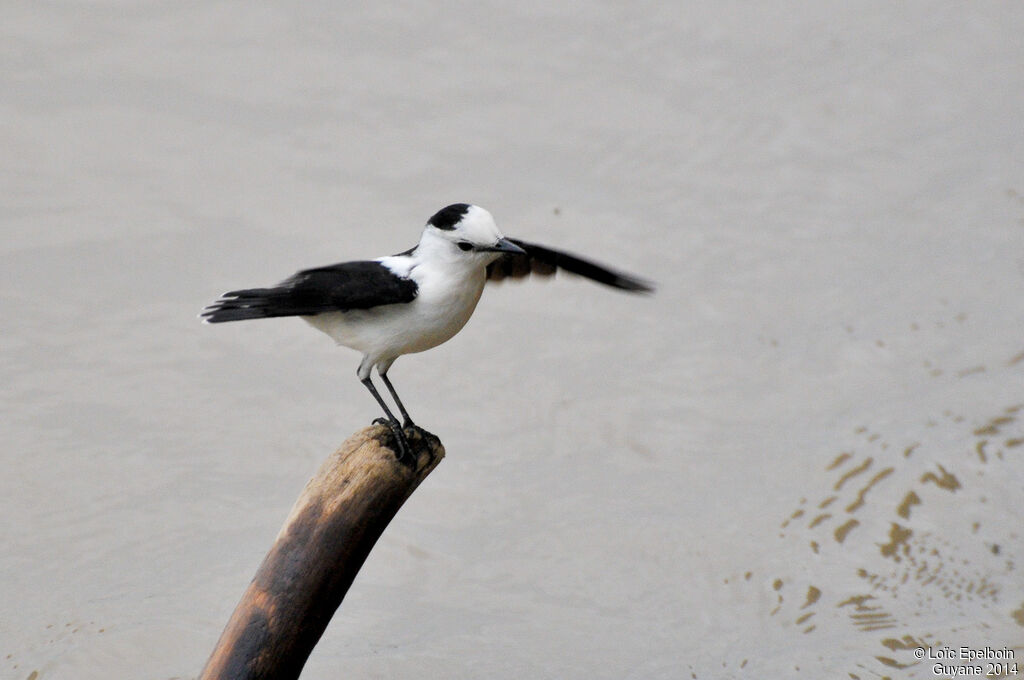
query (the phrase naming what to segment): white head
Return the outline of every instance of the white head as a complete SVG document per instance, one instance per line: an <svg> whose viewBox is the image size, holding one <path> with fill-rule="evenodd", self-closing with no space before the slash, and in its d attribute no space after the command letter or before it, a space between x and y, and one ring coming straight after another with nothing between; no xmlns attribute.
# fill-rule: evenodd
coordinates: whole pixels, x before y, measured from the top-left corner
<svg viewBox="0 0 1024 680"><path fill-rule="evenodd" d="M420 241L420 247L429 249L432 254L445 256L470 263L485 266L505 253L514 253L525 254L523 250L503 237L490 213L479 206L461 203L448 206L439 211L428 220Z"/></svg>

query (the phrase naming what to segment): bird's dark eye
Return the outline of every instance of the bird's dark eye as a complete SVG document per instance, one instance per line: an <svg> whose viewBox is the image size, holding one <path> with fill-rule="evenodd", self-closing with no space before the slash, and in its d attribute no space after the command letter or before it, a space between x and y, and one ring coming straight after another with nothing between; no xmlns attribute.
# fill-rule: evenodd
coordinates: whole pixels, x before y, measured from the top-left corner
<svg viewBox="0 0 1024 680"><path fill-rule="evenodd" d="M473 244L465 241L461 241L456 244L463 251L468 251L473 248Z"/></svg>

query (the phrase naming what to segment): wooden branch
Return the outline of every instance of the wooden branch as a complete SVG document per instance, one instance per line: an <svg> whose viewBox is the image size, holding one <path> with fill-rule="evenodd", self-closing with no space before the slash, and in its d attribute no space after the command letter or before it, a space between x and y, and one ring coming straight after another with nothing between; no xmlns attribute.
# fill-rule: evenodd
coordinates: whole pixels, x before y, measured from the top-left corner
<svg viewBox="0 0 1024 680"><path fill-rule="evenodd" d="M302 492L272 547L232 615L198 680L273 680L298 678L303 666L379 536L408 497L441 460L445 452L438 438L417 428L406 430L413 455L399 461L389 444L394 438L387 426L375 425L353 434L321 467Z"/></svg>

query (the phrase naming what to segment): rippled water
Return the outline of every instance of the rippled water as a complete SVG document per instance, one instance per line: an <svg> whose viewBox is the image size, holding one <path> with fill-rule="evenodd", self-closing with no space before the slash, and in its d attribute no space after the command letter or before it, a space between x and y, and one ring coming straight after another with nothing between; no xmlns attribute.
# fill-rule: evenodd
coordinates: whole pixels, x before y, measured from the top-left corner
<svg viewBox="0 0 1024 680"><path fill-rule="evenodd" d="M818 3L812 6L464 4L250 6L242 3L7 2L0 27L0 415L4 474L0 476L0 678L194 678L306 479L340 441L379 414L353 373L359 358L293 320L206 327L194 315L227 288L274 283L302 267L396 252L413 244L426 217L453 200L488 206L506 233L584 253L656 279L659 294L642 300L569 279L488 289L472 322L446 346L398 361L391 374L415 418L443 439L449 455L403 509L369 559L302 676L502 678L936 677L916 647L1009 647L1024 655L1024 590L1021 577L1024 473L1024 136L1024 11L1011 4Z"/></svg>

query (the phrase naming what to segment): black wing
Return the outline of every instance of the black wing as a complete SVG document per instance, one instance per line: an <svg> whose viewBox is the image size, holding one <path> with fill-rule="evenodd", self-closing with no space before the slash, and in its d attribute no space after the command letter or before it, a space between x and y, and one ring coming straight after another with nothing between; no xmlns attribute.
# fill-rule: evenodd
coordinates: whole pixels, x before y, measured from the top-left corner
<svg viewBox="0 0 1024 680"><path fill-rule="evenodd" d="M623 290L634 292L654 292L653 284L565 252L515 239L507 239L527 252L523 254L505 253L487 267L488 280L500 281L506 278L523 278L530 275L551 276L559 269L583 276L599 283Z"/></svg>
<svg viewBox="0 0 1024 680"><path fill-rule="evenodd" d="M377 261L355 261L301 271L274 287L229 291L202 312L201 316L209 323L214 323L259 318L314 315L327 312L370 308L382 305L411 302L417 296L418 286L412 279L400 277Z"/></svg>

